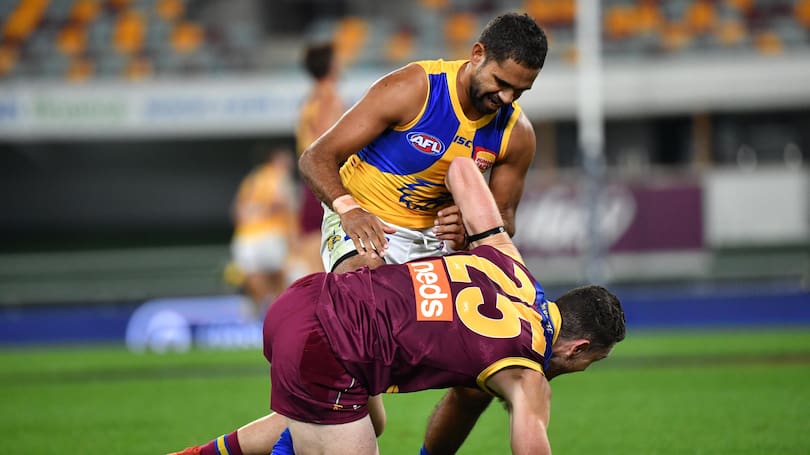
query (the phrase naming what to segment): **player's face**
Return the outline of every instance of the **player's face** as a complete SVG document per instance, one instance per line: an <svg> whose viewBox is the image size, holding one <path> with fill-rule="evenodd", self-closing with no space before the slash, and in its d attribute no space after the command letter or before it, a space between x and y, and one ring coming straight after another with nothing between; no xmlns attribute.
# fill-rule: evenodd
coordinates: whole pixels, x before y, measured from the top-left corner
<svg viewBox="0 0 810 455"><path fill-rule="evenodd" d="M501 106L509 104L519 98L525 90L529 90L538 74L539 70L527 68L510 59L499 63L493 60L488 60L484 58L479 61L472 74L469 90L469 95L474 108L480 113L484 115L496 112Z"/></svg>

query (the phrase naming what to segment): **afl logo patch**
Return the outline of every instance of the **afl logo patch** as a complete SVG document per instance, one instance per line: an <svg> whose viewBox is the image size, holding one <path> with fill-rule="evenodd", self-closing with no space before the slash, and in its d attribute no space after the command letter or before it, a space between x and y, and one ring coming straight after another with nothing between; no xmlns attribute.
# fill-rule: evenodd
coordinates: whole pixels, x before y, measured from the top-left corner
<svg viewBox="0 0 810 455"><path fill-rule="evenodd" d="M411 146L423 153L435 156L444 153L445 147L441 140L429 134L418 132L412 132L407 135L407 139Z"/></svg>

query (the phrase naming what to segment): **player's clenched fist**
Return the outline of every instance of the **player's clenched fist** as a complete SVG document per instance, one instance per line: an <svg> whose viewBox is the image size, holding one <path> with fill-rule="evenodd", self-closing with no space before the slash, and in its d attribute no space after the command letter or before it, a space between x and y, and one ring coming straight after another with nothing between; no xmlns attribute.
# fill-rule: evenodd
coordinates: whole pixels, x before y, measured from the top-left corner
<svg viewBox="0 0 810 455"><path fill-rule="evenodd" d="M467 247L466 232L463 222L461 211L455 204L439 211L435 220L433 231L439 239L445 241L450 248L454 250L462 250Z"/></svg>

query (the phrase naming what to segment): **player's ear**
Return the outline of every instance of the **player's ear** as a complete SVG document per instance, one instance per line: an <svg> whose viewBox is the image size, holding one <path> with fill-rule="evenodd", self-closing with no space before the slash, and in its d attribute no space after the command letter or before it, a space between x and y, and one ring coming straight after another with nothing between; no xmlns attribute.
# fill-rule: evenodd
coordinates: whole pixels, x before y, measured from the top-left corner
<svg viewBox="0 0 810 455"><path fill-rule="evenodd" d="M570 353L572 356L579 355L588 351L591 344L589 340L585 339L578 339L572 343L570 349L571 349Z"/></svg>
<svg viewBox="0 0 810 455"><path fill-rule="evenodd" d="M473 43L471 54L471 60L470 58L472 64L476 65L484 61L486 56L486 50L483 44L479 42Z"/></svg>

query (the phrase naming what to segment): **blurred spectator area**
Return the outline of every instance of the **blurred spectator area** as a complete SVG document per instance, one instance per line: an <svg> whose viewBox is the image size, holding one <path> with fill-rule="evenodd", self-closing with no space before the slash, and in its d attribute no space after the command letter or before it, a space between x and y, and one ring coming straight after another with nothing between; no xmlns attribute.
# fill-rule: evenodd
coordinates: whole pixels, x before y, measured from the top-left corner
<svg viewBox="0 0 810 455"><path fill-rule="evenodd" d="M0 2L0 76L4 79L64 79L75 82L98 78L143 79L168 76L246 74L298 68L301 40L335 39L346 65L373 68L397 66L421 58L464 58L482 25L497 13L508 10L524 10L545 27L551 43L549 58L575 64L577 56L574 40L576 0L411 0L399 2L376 2L369 0L152 0L4 0ZM603 4L603 43L605 54L650 58L687 56L702 53L781 54L808 47L810 34L810 0L604 0Z"/></svg>
<svg viewBox="0 0 810 455"><path fill-rule="evenodd" d="M58 79L77 81L100 78L127 79L135 80L172 75L236 73L256 70L256 59L250 56L261 43L255 21L241 21L239 17L250 16L247 2L223 2L216 10L206 1L182 0L2 0L0 4L2 22L0 52L0 74L6 79ZM208 20L205 14L214 14L225 7L234 11L216 20Z"/></svg>

